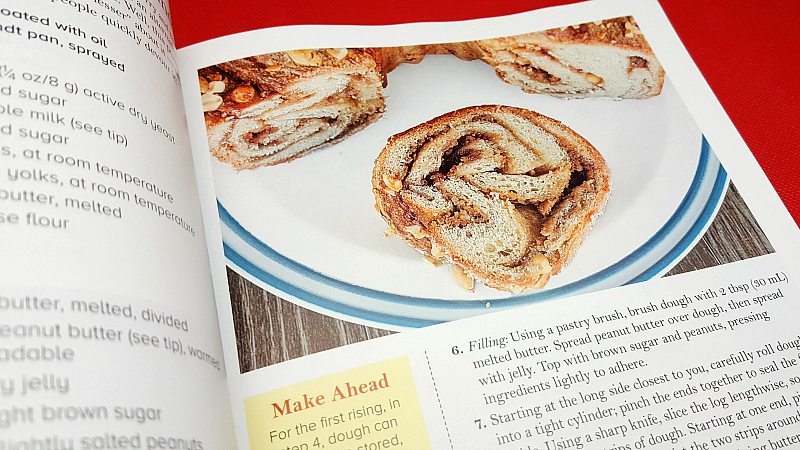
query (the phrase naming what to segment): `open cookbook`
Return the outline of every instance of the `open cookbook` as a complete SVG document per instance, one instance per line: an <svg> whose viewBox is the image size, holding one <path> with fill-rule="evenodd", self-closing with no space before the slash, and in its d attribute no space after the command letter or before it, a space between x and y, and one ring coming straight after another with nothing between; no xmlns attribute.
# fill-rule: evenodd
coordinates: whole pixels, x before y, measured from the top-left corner
<svg viewBox="0 0 800 450"><path fill-rule="evenodd" d="M250 28L197 40L176 50L171 18L188 5L148 0L54 0L50 2L0 1L0 361L0 450L57 449L352 449L780 449L800 446L800 334L796 325L799 230L686 52L656 1L596 1L469 20L376 26L312 25Z"/></svg>

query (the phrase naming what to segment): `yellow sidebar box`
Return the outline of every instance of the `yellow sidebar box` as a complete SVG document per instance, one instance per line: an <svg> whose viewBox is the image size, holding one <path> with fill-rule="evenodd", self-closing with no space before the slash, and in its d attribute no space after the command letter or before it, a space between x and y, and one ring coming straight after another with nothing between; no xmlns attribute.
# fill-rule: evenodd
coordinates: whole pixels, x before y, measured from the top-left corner
<svg viewBox="0 0 800 450"><path fill-rule="evenodd" d="M402 449L424 450L431 449L408 358L402 357L333 374L247 398L245 408L251 450L282 449L287 450L308 450L333 449L365 450Z"/></svg>

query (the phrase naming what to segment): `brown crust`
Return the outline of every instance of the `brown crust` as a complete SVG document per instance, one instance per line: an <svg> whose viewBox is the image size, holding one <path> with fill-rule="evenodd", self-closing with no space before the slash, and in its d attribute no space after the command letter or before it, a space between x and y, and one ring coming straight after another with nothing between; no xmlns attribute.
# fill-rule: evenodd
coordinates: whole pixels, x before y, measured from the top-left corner
<svg viewBox="0 0 800 450"><path fill-rule="evenodd" d="M454 43L434 44L373 49L380 52L386 74L405 62L415 64L421 62L427 54L452 54L464 60L482 59L485 51L481 48L485 45L493 46L500 42L513 46L516 41L538 37L542 37L559 44L577 44L606 45L632 49L652 56L652 51L635 21L632 17L628 16L551 29L519 35L474 41L467 41Z"/></svg>
<svg viewBox="0 0 800 450"><path fill-rule="evenodd" d="M559 121L526 109L496 105L485 105L465 108L442 115L389 138L387 144L376 159L372 176L373 193L376 199L376 207L393 232L399 235L411 245L429 257L446 260L461 267L474 278L491 287L515 292L529 288L541 288L570 260L585 237L595 217L601 212L610 192L609 173L603 157L589 142ZM401 189L387 184L388 160L394 148L433 133L465 118L495 112L509 113L524 118L552 135L566 152L576 171L580 171L585 179L561 196L547 214L543 214L529 205L516 205L528 222L530 229L537 233L536 249L530 247L518 264L527 264L538 252L546 257L552 269L548 272L524 277L512 277L505 274L489 271L470 262L459 256L459 250L451 247L442 249L445 255L434 254L432 246L444 247L445 243L436 241L435 236L414 236L414 226L426 225L431 230L431 224L423 224L406 201L404 192L409 188L404 181ZM549 249L548 242L559 242ZM415 156L407 162L406 167L411 165Z"/></svg>
<svg viewBox="0 0 800 450"><path fill-rule="evenodd" d="M333 57L324 50L316 51L314 55L319 55L321 62L313 66L304 66L296 63L288 56L288 52L280 52L245 58L224 63L199 70L199 75L209 81L220 80L225 83L225 90L220 94L223 99L222 105L215 110L205 112L208 124L213 124L219 119L229 116L236 116L241 112L259 101L280 96L298 81L316 76L336 69L365 67L385 78L379 59L375 57L375 49L349 49L347 56L340 60ZM255 88L257 94L253 101L244 103L233 101L230 94L239 86L250 86Z"/></svg>
<svg viewBox="0 0 800 450"><path fill-rule="evenodd" d="M634 19L629 16L599 21L547 30L541 33L554 41L563 43L601 44L631 48L645 53L653 54Z"/></svg>

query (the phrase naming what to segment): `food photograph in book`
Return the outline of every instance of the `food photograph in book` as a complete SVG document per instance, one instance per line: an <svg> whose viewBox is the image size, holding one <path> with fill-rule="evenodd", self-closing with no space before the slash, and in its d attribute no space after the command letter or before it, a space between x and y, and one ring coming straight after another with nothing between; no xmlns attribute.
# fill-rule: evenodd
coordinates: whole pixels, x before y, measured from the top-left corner
<svg viewBox="0 0 800 450"><path fill-rule="evenodd" d="M771 253L773 249L678 94L633 17L620 17L526 33L470 41L387 47L290 49L223 62L198 71L198 93L204 113L243 372L306 354L399 331L705 268Z"/></svg>

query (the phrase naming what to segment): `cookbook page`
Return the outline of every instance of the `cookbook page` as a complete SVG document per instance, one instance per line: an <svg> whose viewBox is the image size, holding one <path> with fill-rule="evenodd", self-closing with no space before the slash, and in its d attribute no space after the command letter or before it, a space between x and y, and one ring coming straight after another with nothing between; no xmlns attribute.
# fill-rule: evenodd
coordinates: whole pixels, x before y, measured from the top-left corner
<svg viewBox="0 0 800 450"><path fill-rule="evenodd" d="M798 230L690 60L656 2L594 2L491 19L375 27L315 26L259 30L201 42L178 51L184 84L184 93L206 217L222 330L227 359L239 446L252 448L318 447L347 448L606 448L758 446L793 438L797 337L791 327L795 274L790 257L798 248Z"/></svg>
<svg viewBox="0 0 800 450"><path fill-rule="evenodd" d="M232 428L206 249L177 75L169 15L164 1L76 1L28 2L0 0L0 281L0 449L174 449L233 448Z"/></svg>

